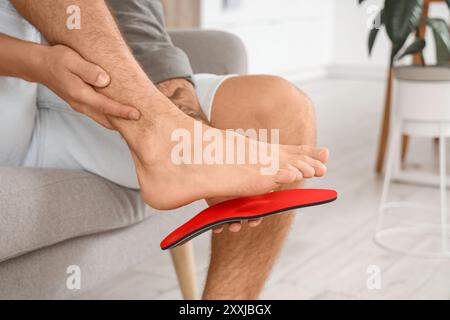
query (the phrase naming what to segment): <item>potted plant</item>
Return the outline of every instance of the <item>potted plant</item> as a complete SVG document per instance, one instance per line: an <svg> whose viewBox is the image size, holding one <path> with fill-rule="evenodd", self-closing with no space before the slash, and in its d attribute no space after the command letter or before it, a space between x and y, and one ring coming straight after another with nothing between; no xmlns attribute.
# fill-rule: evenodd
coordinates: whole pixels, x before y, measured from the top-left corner
<svg viewBox="0 0 450 320"><path fill-rule="evenodd" d="M368 44L369 55L371 54L378 34L383 25L392 44L390 59L390 65L393 66L395 61L411 54L420 54L422 65L427 65L423 56L423 50L426 45L426 41L422 32L420 32L421 20L424 0L385 0L384 8L380 10L379 14L373 23L373 28L369 31ZM436 47L436 59L438 65L447 65L450 58L450 37L449 26L445 20L440 18L430 18L426 17L425 24L432 30ZM402 50L406 42L412 33L415 33L415 39L409 46ZM445 0L447 4L450 9L450 0ZM367 0L358 0L360 5Z"/></svg>
<svg viewBox="0 0 450 320"><path fill-rule="evenodd" d="M371 54L379 32L383 26L391 42L390 65L387 82L388 82L386 94L383 120L376 166L376 172L381 173L383 166L389 130L389 122L391 103L393 68L396 61L408 55L414 55L414 63L426 66L426 62L423 53L423 51L427 44L425 38L426 27L431 28L434 38L436 49L436 57L437 65L448 65L450 58L450 37L449 26L445 20L438 18L428 18L428 9L432 0L384 0L384 6L374 20L368 36L368 49L369 55ZM415 38L411 45L406 46L407 41L414 32ZM407 139L403 143L402 157L406 155ZM441 0L446 3L450 9L450 0ZM357 0L360 5L367 0Z"/></svg>

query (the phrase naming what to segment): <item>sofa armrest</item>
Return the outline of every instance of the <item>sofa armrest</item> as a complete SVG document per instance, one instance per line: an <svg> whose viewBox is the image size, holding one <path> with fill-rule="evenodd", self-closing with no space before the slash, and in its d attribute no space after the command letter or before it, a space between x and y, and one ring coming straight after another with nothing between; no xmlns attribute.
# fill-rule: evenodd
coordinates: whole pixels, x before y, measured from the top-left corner
<svg viewBox="0 0 450 320"><path fill-rule="evenodd" d="M191 29L171 29L169 33L175 46L185 51L189 58L193 69L195 73L230 74L246 74L248 70L248 65L246 49L241 39L231 33L220 31Z"/></svg>

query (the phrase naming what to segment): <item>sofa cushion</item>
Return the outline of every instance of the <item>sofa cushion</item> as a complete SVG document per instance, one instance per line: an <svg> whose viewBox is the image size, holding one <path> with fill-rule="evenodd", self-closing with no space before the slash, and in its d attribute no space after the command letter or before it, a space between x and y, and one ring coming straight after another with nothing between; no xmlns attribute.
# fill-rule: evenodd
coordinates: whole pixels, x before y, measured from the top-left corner
<svg viewBox="0 0 450 320"><path fill-rule="evenodd" d="M194 73L210 73L222 75L223 74L246 74L248 70L248 62L246 50L244 44L240 38L233 34L226 32L214 30L191 30L175 29L169 31L170 36L174 44L185 52L188 56Z"/></svg>
<svg viewBox="0 0 450 320"><path fill-rule="evenodd" d="M425 66L427 67L419 66L406 66L398 67L394 68L394 72L395 78L399 80L412 81L450 81L450 65L448 66Z"/></svg>
<svg viewBox="0 0 450 320"><path fill-rule="evenodd" d="M94 175L79 171L57 170L22 168L0 168L0 262L16 256L75 237L111 230L131 225L143 220L156 211L146 206L142 200L138 191L123 188Z"/></svg>

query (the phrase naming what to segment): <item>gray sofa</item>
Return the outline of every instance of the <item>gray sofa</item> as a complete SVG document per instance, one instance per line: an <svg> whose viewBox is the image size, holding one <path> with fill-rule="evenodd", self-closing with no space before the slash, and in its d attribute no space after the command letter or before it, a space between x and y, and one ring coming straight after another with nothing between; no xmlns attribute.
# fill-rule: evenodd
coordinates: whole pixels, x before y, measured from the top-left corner
<svg viewBox="0 0 450 320"><path fill-rule="evenodd" d="M137 191L123 188L92 174L76 171L23 168L0 168L0 299L62 299L75 298L95 288L109 279L151 256L159 247L160 240L172 229L205 206L199 202L171 212L159 212L145 205ZM247 72L247 60L244 46L238 38L227 33L216 31L172 30L171 34L174 43L185 51L190 57L195 73L207 72L218 74L243 73ZM193 285L192 270L182 270L193 266L185 258L191 255L190 248L174 255L174 260L181 285ZM78 265L82 271L82 290L68 290L66 286L67 276L66 271L69 265ZM185 297L192 297L192 288L185 288Z"/></svg>

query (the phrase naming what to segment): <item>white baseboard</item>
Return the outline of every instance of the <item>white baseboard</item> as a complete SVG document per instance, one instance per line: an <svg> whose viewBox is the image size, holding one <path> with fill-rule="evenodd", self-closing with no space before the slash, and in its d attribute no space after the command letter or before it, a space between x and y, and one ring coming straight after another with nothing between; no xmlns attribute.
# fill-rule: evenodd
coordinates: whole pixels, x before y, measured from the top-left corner
<svg viewBox="0 0 450 320"><path fill-rule="evenodd" d="M349 65L331 65L327 67L327 77L332 78L356 79L373 80L385 80L387 75L387 67L376 66L376 67L367 66Z"/></svg>
<svg viewBox="0 0 450 320"><path fill-rule="evenodd" d="M320 79L329 78L351 79L370 80L386 80L387 68L383 67L372 67L352 65L330 65L328 66L321 66L303 69L292 72L283 72L279 74L292 82L297 82Z"/></svg>
<svg viewBox="0 0 450 320"><path fill-rule="evenodd" d="M311 80L322 79L327 77L327 70L326 66L321 66L319 67L304 68L302 69L293 71L285 72L281 72L279 75L288 80L292 82L299 82Z"/></svg>

